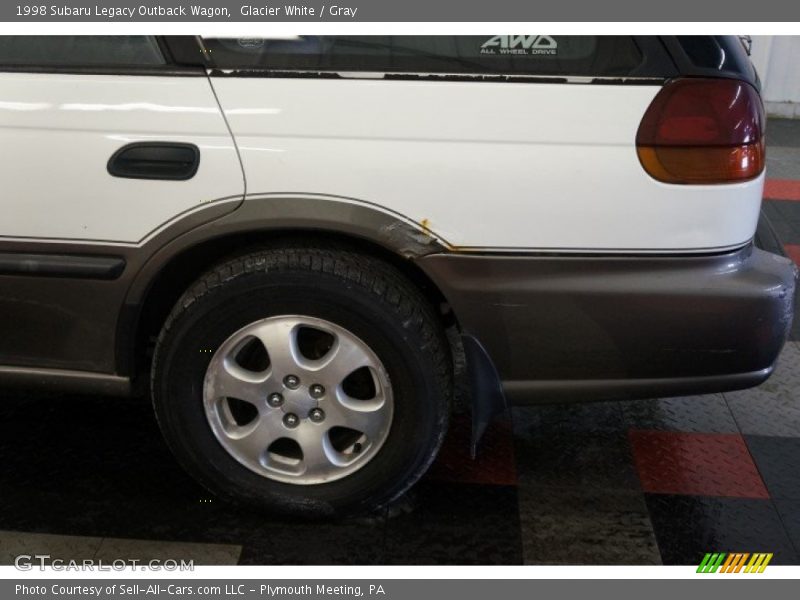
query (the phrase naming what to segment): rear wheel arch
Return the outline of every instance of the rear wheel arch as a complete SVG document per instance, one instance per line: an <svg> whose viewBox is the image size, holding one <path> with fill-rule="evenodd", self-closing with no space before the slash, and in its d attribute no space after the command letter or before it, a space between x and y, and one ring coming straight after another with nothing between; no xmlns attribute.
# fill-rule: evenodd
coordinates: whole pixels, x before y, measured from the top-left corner
<svg viewBox="0 0 800 600"><path fill-rule="evenodd" d="M262 248L286 246L335 247L348 249L378 258L394 268L420 290L439 315L443 326L448 326L456 321L438 285L409 257L402 255L397 247L391 247L363 237L330 229L316 229L300 227L262 228L231 232L197 241L176 251L144 280L135 280L128 295L132 300L124 305L118 324L116 356L119 374L130 376L145 383L150 361L149 355L154 342L174 305L193 282L217 264Z"/></svg>

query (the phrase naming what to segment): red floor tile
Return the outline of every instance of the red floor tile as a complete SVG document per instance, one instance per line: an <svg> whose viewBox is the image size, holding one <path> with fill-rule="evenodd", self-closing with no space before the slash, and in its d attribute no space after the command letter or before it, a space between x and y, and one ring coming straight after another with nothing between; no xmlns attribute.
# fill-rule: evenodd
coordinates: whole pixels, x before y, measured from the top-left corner
<svg viewBox="0 0 800 600"><path fill-rule="evenodd" d="M508 421L499 420L490 425L479 444L477 457L473 460L470 455L471 420L466 416L458 416L453 419L448 435L437 459L427 477L433 480L451 482L503 485L516 485L517 481L514 456L513 435L511 425Z"/></svg>
<svg viewBox="0 0 800 600"><path fill-rule="evenodd" d="M769 199L784 200L793 200L800 201L800 180L790 180L768 179L765 182L764 197Z"/></svg>
<svg viewBox="0 0 800 600"><path fill-rule="evenodd" d="M651 493L754 498L770 498L742 437L738 434L713 434L632 430L629 434L636 466L643 490Z"/></svg>
<svg viewBox="0 0 800 600"><path fill-rule="evenodd" d="M800 267L800 245L790 244L785 244L784 247L786 251L788 256Z"/></svg>

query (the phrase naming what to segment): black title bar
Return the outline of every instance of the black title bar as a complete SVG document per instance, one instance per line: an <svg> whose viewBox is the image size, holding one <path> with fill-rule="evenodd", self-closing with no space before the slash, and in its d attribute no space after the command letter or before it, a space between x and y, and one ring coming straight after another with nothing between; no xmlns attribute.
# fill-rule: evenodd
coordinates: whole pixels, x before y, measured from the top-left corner
<svg viewBox="0 0 800 600"><path fill-rule="evenodd" d="M294 2L245 2L241 0L108 0L104 1L64 0L53 2L18 2L11 1L0 4L0 21L33 22L147 22L159 21L184 22L498 22L715 22L800 22L800 3L783 0L703 0L673 0L657 2L645 2L641 0L382 0L301 0Z"/></svg>

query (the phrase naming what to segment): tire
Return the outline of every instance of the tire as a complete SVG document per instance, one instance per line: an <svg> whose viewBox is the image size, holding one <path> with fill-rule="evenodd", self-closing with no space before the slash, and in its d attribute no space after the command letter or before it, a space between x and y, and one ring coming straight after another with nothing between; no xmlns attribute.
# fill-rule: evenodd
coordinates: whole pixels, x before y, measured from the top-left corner
<svg viewBox="0 0 800 600"><path fill-rule="evenodd" d="M400 496L415 483L433 462L447 430L452 392L452 359L442 328L429 302L414 285L386 262L343 247L285 246L261 250L226 262L210 270L186 291L169 315L156 343L151 380L154 409L165 439L179 462L203 485L220 497L280 512L313 517L363 513L379 509ZM353 375L341 375L353 366L362 364ZM292 344L282 345L285 331Z"/></svg>

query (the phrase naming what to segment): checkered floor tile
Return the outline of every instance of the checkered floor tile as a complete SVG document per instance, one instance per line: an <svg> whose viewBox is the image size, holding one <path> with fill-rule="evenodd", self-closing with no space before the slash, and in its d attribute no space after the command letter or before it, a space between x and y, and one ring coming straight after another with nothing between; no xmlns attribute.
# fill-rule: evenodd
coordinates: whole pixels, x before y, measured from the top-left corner
<svg viewBox="0 0 800 600"><path fill-rule="evenodd" d="M75 559L107 556L194 558L200 564L456 564L697 564L707 551L773 552L775 565L800 563L800 330L797 322L772 378L756 389L707 396L516 408L487 431L477 461L469 459L469 418L457 414L441 455L429 474L406 496L379 515L356 520L310 523L256 513L217 501L181 471L162 442L148 402L68 397L36 397L0 390L0 563L10 564L14 554L31 551ZM768 180L764 208L790 256L800 264L800 122L770 122Z"/></svg>

